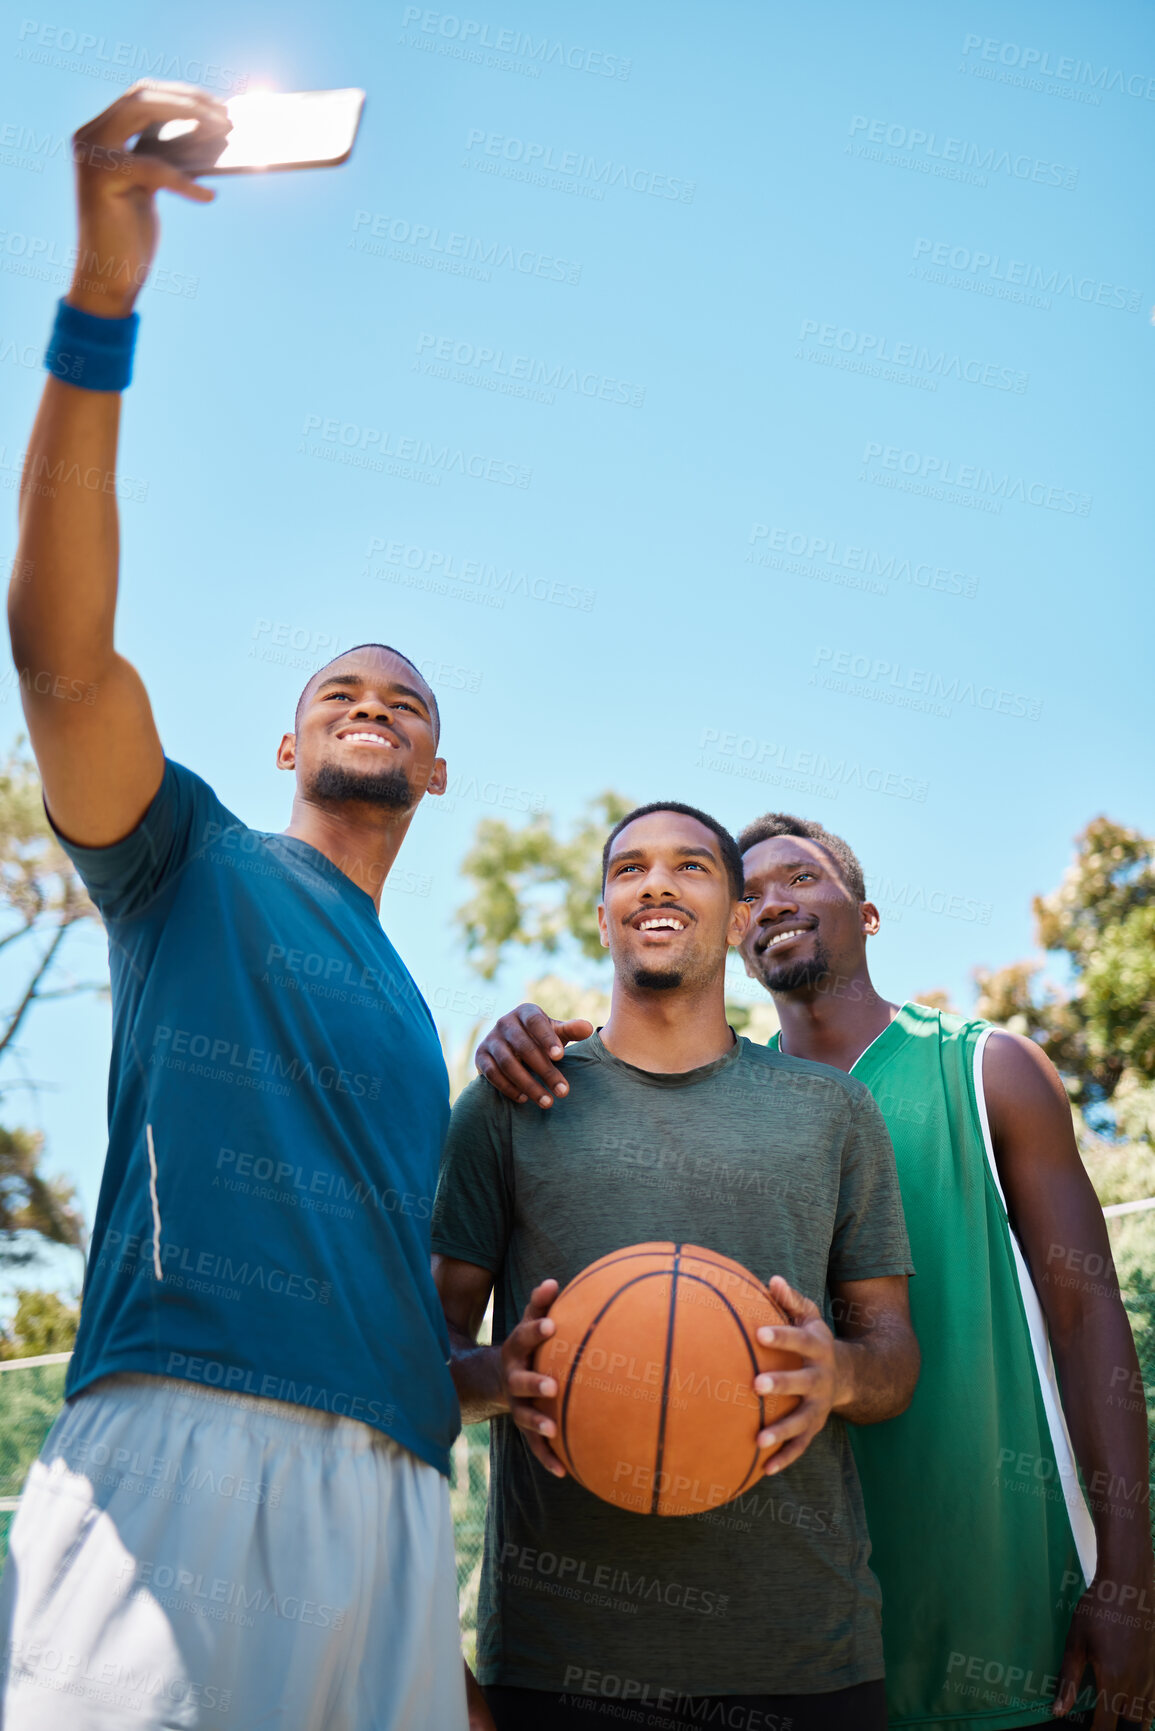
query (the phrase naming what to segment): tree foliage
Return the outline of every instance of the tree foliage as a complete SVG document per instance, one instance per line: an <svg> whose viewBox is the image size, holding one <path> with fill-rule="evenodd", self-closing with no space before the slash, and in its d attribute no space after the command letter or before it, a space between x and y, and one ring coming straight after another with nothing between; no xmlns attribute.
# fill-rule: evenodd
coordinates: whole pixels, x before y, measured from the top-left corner
<svg viewBox="0 0 1155 1731"><path fill-rule="evenodd" d="M558 834L553 817L543 812L520 830L501 819L489 818L479 822L473 845L461 868L475 886L475 894L455 915L475 969L485 978L492 978L509 946L536 949L552 957L567 936L574 940L583 956L594 961L603 958L595 912L601 889L600 860L605 835L631 808L631 801L609 789L590 802L566 839Z"/></svg>
<svg viewBox="0 0 1155 1731"><path fill-rule="evenodd" d="M1099 816L1077 837L1075 856L1058 889L1033 901L1039 946L1066 958L1072 981L1067 990L1044 981L1037 963L1018 962L995 972L977 971L980 1014L1036 1038L1065 1079L1074 1104L1097 1126L1149 1144L1155 1139L1155 839Z"/></svg>
<svg viewBox="0 0 1155 1731"><path fill-rule="evenodd" d="M12 1360L71 1351L74 1345L79 1319L79 1307L53 1292L37 1289L17 1289L17 1309L11 1323L0 1332L0 1360Z"/></svg>
<svg viewBox="0 0 1155 1731"><path fill-rule="evenodd" d="M8 973L19 981L12 1001L0 1016L0 1063L15 1056L17 1038L34 1006L44 1001L95 988L91 985L60 977L61 954L72 930L98 916L79 878L47 822L35 763L19 747L0 766L0 956ZM0 1265L23 1265L35 1258L38 1238L76 1247L83 1243L83 1220L73 1205L72 1187L58 1180L45 1180L39 1171L44 1139L37 1133L18 1128L0 1128ZM12 1086L0 1080L0 1096Z"/></svg>
<svg viewBox="0 0 1155 1731"><path fill-rule="evenodd" d="M74 1190L64 1180L44 1178L38 1170L44 1141L38 1132L0 1127L0 1266L23 1266L35 1260L40 1248L38 1239L80 1248L84 1241L84 1220L73 1204Z"/></svg>

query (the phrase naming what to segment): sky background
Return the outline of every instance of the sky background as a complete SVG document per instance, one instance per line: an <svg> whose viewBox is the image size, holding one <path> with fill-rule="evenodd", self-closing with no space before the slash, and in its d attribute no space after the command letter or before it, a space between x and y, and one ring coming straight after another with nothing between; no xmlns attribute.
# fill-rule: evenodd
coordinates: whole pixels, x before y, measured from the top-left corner
<svg viewBox="0 0 1155 1731"><path fill-rule="evenodd" d="M41 386L39 361L75 237L67 136L142 73L205 82L216 91L364 86L369 96L353 160L337 170L223 180L211 209L165 201L158 280L140 296L141 336L124 421L120 645L145 675L168 754L196 769L250 825L282 828L291 796L273 755L305 678L344 644L385 639L423 664L441 703L451 794L419 812L383 903L383 920L452 1043L517 999L543 964L521 956L491 985L470 970L451 916L469 892L458 868L481 818L548 810L566 826L600 790L698 803L735 828L766 809L795 810L845 835L861 855L885 921L872 953L877 986L897 1000L935 986L972 1005L972 970L1032 953L1031 896L1058 883L1080 828L1100 811L1152 832L1149 403L1155 26L1141 5L582 4L480 0L460 14L388 3L303 9L209 0L178 18L129 2L9 13L0 29L0 473L7 495L0 553L14 552L13 485ZM70 1176L91 1221L105 1145L108 1003L89 997L39 1007L9 1073L8 1118L46 1131L49 1170ZM58 980L100 978L104 943L96 929L77 940ZM10 680L0 688L0 743L16 739L22 720ZM67 1283L78 1259L62 1254L38 1278Z"/></svg>

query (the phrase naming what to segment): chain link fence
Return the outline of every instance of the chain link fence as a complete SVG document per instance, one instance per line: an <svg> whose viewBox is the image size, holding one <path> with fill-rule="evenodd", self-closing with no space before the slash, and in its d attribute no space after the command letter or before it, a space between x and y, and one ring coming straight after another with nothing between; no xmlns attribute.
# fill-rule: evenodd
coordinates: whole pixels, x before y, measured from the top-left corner
<svg viewBox="0 0 1155 1731"><path fill-rule="evenodd" d="M1155 1288L1150 1275L1146 1275L1144 1288L1140 1291L1131 1290L1126 1300L1138 1349L1147 1410L1149 1458L1149 1471L1148 1476L1151 1493L1148 1510L1153 1539L1155 1541Z"/></svg>
<svg viewBox="0 0 1155 1731"><path fill-rule="evenodd" d="M1126 1204L1119 1208L1110 1205L1106 1211L1113 1256L1136 1344L1147 1412L1149 1455L1149 1485L1155 1493L1155 1209L1145 1208L1140 1212L1132 1212L1136 1204ZM1116 1398L1119 1405L1140 1393L1120 1385ZM1155 1538L1155 1494L1148 1503L1148 1515Z"/></svg>
<svg viewBox="0 0 1155 1731"><path fill-rule="evenodd" d="M451 1504L454 1520L457 1561L458 1589L463 1649L468 1663L473 1667L476 1649L477 1612L489 1481L489 1428L486 1423L465 1428L454 1446L451 1471Z"/></svg>
<svg viewBox="0 0 1155 1731"><path fill-rule="evenodd" d="M26 1476L62 1404L68 1354L57 1354L44 1358L0 1362L0 1546L0 1560L7 1555L8 1535Z"/></svg>

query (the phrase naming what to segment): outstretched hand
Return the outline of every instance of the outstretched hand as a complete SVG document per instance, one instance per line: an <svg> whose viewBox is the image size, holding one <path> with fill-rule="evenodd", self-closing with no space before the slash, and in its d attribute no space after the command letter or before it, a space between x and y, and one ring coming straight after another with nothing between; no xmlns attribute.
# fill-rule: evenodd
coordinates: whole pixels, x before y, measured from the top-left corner
<svg viewBox="0 0 1155 1731"><path fill-rule="evenodd" d="M192 122L219 134L228 131L231 125L224 103L194 85L144 81L133 86L73 136L72 150L76 173L79 228L77 263L67 298L70 304L99 316L122 317L130 312L151 268L159 233L154 193L165 189L194 202L210 203L216 194L176 167L156 156L133 153L128 142L150 126L171 121Z"/></svg>
<svg viewBox="0 0 1155 1731"><path fill-rule="evenodd" d="M519 1105L531 1099L543 1110L568 1094L568 1084L555 1062L562 1057L565 1044L590 1037L594 1030L588 1019L557 1021L537 1005L526 1003L502 1016L476 1049L475 1062L479 1074L508 1099Z"/></svg>

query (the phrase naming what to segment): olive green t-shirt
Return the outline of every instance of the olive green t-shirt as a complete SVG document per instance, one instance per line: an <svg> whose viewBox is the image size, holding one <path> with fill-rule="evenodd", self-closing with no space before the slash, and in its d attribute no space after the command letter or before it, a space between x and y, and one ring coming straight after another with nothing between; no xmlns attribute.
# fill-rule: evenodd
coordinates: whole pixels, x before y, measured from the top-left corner
<svg viewBox="0 0 1155 1731"><path fill-rule="evenodd" d="M684 1074L650 1074L614 1058L596 1035L569 1048L563 1063L571 1094L548 1112L513 1106L482 1081L474 1081L454 1106L434 1211L433 1249L494 1273L494 1340L500 1342L519 1319L533 1286L551 1276L564 1285L593 1261L631 1243L663 1239L698 1244L738 1260L764 1281L779 1273L830 1314L830 1284L912 1272L891 1143L878 1108L864 1085L843 1073L738 1040L721 1060ZM569 1478L557 1481L534 1460L517 1428L504 1416L491 1424L491 1483L478 1614L478 1672L481 1682L653 1702L664 1690L684 1694L823 1693L883 1676L879 1591L873 1574L858 1479L844 1423L833 1416L799 1461L721 1509L682 1518L639 1515L601 1501Z"/></svg>

